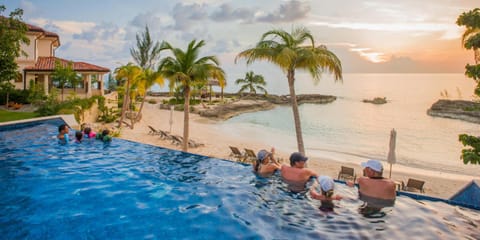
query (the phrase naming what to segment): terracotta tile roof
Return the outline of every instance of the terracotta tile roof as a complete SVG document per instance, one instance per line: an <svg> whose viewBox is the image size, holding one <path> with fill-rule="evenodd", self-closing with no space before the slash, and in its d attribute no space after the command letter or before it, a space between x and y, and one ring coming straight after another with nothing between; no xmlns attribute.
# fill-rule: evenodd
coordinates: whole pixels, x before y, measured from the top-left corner
<svg viewBox="0 0 480 240"><path fill-rule="evenodd" d="M25 71L54 71L56 61L60 61L60 62L63 66L67 66L70 61L63 59L55 57L39 57L35 65L24 68ZM91 64L83 62L73 62L73 70L79 72L110 72L110 69Z"/></svg>

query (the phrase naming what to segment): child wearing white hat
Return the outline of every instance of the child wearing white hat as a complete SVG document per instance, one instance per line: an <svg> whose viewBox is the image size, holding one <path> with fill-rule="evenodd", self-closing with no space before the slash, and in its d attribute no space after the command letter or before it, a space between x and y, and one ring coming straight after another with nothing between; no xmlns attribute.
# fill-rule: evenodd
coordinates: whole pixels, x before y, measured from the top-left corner
<svg viewBox="0 0 480 240"><path fill-rule="evenodd" d="M343 196L335 195L334 194L334 186L335 186L334 182L332 178L328 176L319 176L317 179L318 183L320 186L320 194L316 189L316 183L311 187L310 192L310 196L314 199L320 200L322 205L321 205L320 209L323 211L333 211L334 205L332 201L335 200L341 200Z"/></svg>

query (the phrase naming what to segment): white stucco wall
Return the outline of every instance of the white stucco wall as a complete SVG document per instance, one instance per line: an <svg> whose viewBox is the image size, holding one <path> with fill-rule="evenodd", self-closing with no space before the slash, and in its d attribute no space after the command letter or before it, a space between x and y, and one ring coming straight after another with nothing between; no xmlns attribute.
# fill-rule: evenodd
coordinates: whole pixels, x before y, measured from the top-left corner
<svg viewBox="0 0 480 240"><path fill-rule="evenodd" d="M36 57L35 52L36 48L35 47L36 43L35 38L36 40L36 35L31 34L27 34L28 39L30 40L30 44L28 45L22 43L21 45L21 49L25 52L26 52L28 56L27 57L23 56L23 55L17 58L17 61L35 61Z"/></svg>
<svg viewBox="0 0 480 240"><path fill-rule="evenodd" d="M38 43L38 57L48 57L52 56L52 48L51 43L52 45L52 40L50 39L41 39L37 41Z"/></svg>

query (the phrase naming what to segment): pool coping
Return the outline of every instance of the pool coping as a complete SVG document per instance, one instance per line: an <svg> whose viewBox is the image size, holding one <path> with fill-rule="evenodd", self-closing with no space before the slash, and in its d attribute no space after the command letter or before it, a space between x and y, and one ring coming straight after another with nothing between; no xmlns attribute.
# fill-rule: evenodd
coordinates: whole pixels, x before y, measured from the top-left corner
<svg viewBox="0 0 480 240"><path fill-rule="evenodd" d="M57 115L42 117L32 118L19 120L4 122L0 123L0 127L8 126L13 125L17 125L27 123L43 121L48 120L56 119L60 119L64 121L69 127L75 129L79 129L80 125L79 124L76 120L73 114L70 114L66 115Z"/></svg>

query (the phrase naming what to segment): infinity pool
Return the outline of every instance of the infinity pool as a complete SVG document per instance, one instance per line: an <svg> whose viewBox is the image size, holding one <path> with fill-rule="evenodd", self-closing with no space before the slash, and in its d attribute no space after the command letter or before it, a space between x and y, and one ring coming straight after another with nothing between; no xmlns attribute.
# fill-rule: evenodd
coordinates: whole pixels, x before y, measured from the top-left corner
<svg viewBox="0 0 480 240"><path fill-rule="evenodd" d="M413 237L424 239L479 239L480 215L478 211L456 207L440 202L417 201L407 197L399 196L394 207L385 210L386 216L379 218L366 218L356 211L361 204L354 189L337 184L337 192L350 199L340 201L333 213L324 213L318 210L320 203L304 195L289 193L285 185L277 176L267 179L254 176L249 166L227 161L116 139L106 144L96 140L86 141L80 144L59 145L55 138L60 120L51 120L33 124L10 127L0 127L0 236L4 239L409 239Z"/></svg>

